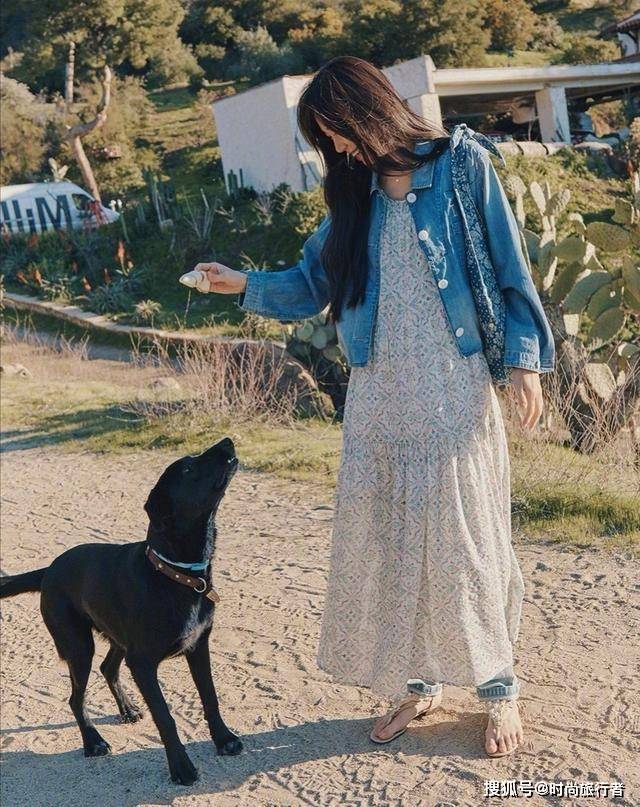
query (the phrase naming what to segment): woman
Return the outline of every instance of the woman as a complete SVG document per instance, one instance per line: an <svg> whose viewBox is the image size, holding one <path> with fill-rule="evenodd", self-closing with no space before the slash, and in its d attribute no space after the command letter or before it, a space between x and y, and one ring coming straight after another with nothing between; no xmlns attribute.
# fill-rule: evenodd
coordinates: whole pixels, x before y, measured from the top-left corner
<svg viewBox="0 0 640 807"><path fill-rule="evenodd" d="M351 370L343 421L343 449L337 487L329 581L317 663L339 681L364 686L393 701L391 709L374 724L370 737L383 744L403 734L409 721L438 707L444 683L474 687L490 713L483 741L487 755L510 754L524 739L517 704L519 685L513 670L513 644L517 638L523 591L522 576L511 545L509 458L505 430L485 353L468 274L467 216L478 210L505 309L503 357L526 429L534 429L543 409L539 373L553 370L555 356L550 329L521 253L517 225L488 154L476 141L465 144L466 180L474 198L461 210L447 133L412 112L380 70L362 59L339 56L318 71L299 99L298 121L305 138L321 153L326 167L324 194L330 212L304 244L299 264L281 272L237 271L220 264L199 264L213 292L238 293L241 308L282 320L303 319L328 307Z"/></svg>

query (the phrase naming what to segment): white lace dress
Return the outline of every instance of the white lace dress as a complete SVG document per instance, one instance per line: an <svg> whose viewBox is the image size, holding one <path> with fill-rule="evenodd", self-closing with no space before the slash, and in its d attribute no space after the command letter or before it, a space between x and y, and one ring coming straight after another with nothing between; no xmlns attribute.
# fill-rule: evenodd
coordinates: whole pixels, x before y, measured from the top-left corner
<svg viewBox="0 0 640 807"><path fill-rule="evenodd" d="M517 638L524 584L511 542L509 457L503 418L483 352L461 357L449 326L436 283L418 242L408 202L384 196L386 212L381 238L381 285L372 361L365 367L352 367L344 412L343 448L336 492L330 567L317 664L340 682L366 686L380 696L395 698L404 695L408 678L423 678L467 687L482 684L512 663L512 644Z"/></svg>

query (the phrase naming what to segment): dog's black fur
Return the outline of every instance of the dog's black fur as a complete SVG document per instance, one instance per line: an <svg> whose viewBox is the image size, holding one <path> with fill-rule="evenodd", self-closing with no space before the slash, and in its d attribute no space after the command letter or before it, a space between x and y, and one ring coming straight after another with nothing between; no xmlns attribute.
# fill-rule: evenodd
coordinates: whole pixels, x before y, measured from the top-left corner
<svg viewBox="0 0 640 807"><path fill-rule="evenodd" d="M61 658L68 663L72 683L71 708L79 726L86 756L99 756L111 752L108 743L102 738L86 713L84 699L94 651L93 628L105 636L111 645L101 668L124 722L135 722L143 715L121 687L118 670L124 658L146 702L164 744L172 780L188 786L199 776L178 736L174 722L160 688L157 673L158 664L167 657L184 654L203 705L205 716L219 755L239 754L243 744L221 718L211 672L208 642L214 615L214 604L204 596L156 571L145 556L147 543L171 560L195 564L214 555L216 533L214 523L215 514L238 463L232 441L227 437L198 456L187 456L171 464L163 473L144 504L150 520L146 541L122 545L90 544L72 548L56 558L48 568L0 579L1 598L29 591L41 591L41 612ZM211 563L206 571L193 573L210 580Z"/></svg>

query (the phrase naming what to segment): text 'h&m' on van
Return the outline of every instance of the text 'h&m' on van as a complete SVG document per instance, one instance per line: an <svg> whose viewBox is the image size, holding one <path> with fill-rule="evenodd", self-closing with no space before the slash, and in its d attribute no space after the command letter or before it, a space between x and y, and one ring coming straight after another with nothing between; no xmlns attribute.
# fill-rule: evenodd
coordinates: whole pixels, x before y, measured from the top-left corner
<svg viewBox="0 0 640 807"><path fill-rule="evenodd" d="M0 232L10 235L36 233L41 233L48 230L73 229L85 229L117 221L119 214L97 202L83 189L71 182L43 182L16 185L2 186L0 190Z"/></svg>

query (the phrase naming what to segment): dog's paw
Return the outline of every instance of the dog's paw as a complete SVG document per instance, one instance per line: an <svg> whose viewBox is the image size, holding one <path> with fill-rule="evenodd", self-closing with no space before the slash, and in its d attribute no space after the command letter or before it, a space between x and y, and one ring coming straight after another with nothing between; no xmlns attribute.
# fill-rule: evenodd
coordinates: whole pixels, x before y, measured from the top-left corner
<svg viewBox="0 0 640 807"><path fill-rule="evenodd" d="M235 735L231 734L229 737L224 739L220 744L216 744L218 755L238 755L243 749L243 745L240 739Z"/></svg>
<svg viewBox="0 0 640 807"><path fill-rule="evenodd" d="M199 775L197 770L185 752L180 758L170 765L171 778L174 783L187 786L192 784L197 780Z"/></svg>
<svg viewBox="0 0 640 807"><path fill-rule="evenodd" d="M122 723L136 723L144 717L144 712L132 702L125 705L125 710L121 713L120 718Z"/></svg>
<svg viewBox="0 0 640 807"><path fill-rule="evenodd" d="M84 746L84 753L85 757L98 757L107 755L111 753L111 747L102 737L98 737L89 744Z"/></svg>

